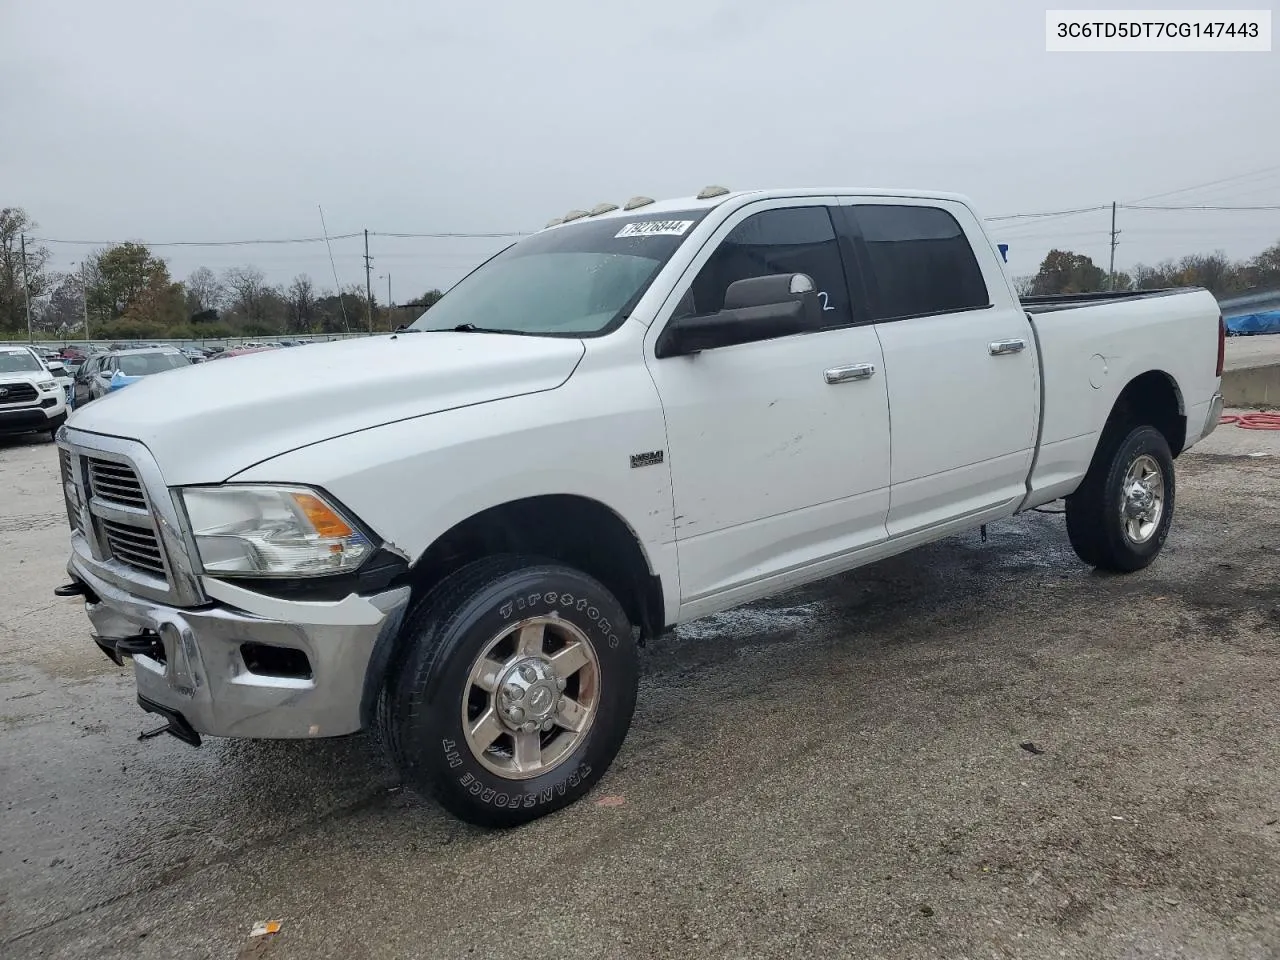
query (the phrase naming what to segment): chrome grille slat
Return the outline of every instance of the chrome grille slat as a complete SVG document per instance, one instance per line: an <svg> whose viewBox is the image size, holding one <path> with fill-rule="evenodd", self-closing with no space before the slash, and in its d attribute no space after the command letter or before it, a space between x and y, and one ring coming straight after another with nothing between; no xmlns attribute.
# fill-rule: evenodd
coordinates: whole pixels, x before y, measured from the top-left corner
<svg viewBox="0 0 1280 960"><path fill-rule="evenodd" d="M141 569L146 572L165 576L165 566L161 549L153 531L130 526L107 520L99 520L106 544L113 558L129 566Z"/></svg>
<svg viewBox="0 0 1280 960"><path fill-rule="evenodd" d="M74 532L83 534L82 518L79 509L74 505L73 500L66 492L67 485L75 486L75 466L71 452L62 446L59 450L61 475L64 488L64 496L69 524Z"/></svg>
<svg viewBox="0 0 1280 960"><path fill-rule="evenodd" d="M90 491L91 495L108 502L113 502L135 507L147 507L147 502L139 478L132 468L124 464L91 457L87 459Z"/></svg>

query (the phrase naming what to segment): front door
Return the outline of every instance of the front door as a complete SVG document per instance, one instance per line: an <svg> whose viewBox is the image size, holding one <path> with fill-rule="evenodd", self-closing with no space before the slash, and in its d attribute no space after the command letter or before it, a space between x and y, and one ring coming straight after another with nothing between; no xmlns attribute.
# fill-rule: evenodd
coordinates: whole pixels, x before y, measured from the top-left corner
<svg viewBox="0 0 1280 960"><path fill-rule="evenodd" d="M812 574L815 566L837 567L854 550L884 540L889 484L889 416L879 341L860 303L851 299L827 199L770 200L742 208L725 222L687 270L675 308L659 313L646 338L646 358L664 408L675 508L675 523L684 616L696 615L772 591L792 575ZM804 272L816 282L826 322L821 330L763 341L720 347L689 356L656 359L653 345L670 316L707 314L721 310L729 283L750 277Z"/></svg>

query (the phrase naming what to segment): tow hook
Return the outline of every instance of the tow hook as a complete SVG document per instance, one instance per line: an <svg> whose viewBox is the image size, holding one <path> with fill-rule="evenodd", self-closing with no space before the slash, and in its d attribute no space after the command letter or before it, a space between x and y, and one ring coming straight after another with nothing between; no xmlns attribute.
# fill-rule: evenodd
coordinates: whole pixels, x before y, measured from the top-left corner
<svg viewBox="0 0 1280 960"><path fill-rule="evenodd" d="M107 657L119 666L124 666L123 657L146 656L163 663L165 659L165 651L160 638L154 634L144 633L135 636L124 638L105 637L95 634L90 635L94 642Z"/></svg>

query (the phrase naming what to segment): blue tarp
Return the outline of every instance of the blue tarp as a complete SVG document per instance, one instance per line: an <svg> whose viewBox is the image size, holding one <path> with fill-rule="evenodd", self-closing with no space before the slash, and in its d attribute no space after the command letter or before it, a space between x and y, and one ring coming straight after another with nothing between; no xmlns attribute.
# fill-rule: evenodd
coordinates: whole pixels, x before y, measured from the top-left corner
<svg viewBox="0 0 1280 960"><path fill-rule="evenodd" d="M1228 331L1234 334L1280 333L1280 310L1276 310L1225 318Z"/></svg>

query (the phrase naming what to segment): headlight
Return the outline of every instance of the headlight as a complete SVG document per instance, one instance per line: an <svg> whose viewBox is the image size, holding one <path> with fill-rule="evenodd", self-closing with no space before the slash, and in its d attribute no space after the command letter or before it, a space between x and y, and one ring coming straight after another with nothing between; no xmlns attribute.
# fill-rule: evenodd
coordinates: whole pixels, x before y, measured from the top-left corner
<svg viewBox="0 0 1280 960"><path fill-rule="evenodd" d="M217 576L282 577L318 576L355 570L375 549L367 536L319 493L304 487L227 485L218 487L194 487L180 489L204 572Z"/></svg>
<svg viewBox="0 0 1280 960"><path fill-rule="evenodd" d="M36 385L40 391L51 392L57 390L57 383L52 380L38 382Z"/></svg>

